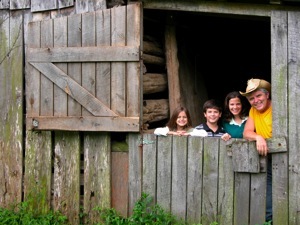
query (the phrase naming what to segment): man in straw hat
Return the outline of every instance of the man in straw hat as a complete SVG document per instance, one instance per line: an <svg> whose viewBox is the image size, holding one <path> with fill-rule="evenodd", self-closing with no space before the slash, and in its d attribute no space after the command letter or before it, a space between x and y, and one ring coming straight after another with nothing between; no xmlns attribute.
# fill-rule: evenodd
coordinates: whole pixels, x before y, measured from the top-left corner
<svg viewBox="0 0 300 225"><path fill-rule="evenodd" d="M259 154L263 156L267 156L268 150L266 139L272 137L272 114L271 91L271 84L265 80L259 79L250 79L247 83L247 87L245 92L240 92L240 94L246 97L250 104L251 108L249 112L249 116L244 128L243 137L251 141L256 141L256 147ZM267 191L266 214L266 221L272 220L272 175L271 158L272 157L268 156L267 183Z"/></svg>

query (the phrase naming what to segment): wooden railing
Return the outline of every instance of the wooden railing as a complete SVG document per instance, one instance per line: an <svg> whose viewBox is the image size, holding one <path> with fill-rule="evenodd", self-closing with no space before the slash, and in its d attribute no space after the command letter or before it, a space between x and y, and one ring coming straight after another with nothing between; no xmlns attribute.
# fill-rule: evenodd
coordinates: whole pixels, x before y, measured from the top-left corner
<svg viewBox="0 0 300 225"><path fill-rule="evenodd" d="M142 163L133 163L129 165L131 171L139 171L138 167L141 167L141 177L135 173L130 173L135 175L129 179L131 184L129 188L131 193L145 192L154 198L154 202L160 205L166 210L178 216L191 223L196 223L209 224L216 221L220 224L228 225L233 224L241 225L246 224L263 224L265 220L266 184L266 157L260 157L256 150L255 142L249 142L243 139L233 139L229 142L225 142L218 138L186 137L169 136L167 137L158 137L151 134L147 134L143 136L141 152L131 153L131 159L140 159ZM285 139L278 138L273 140L268 140L272 153L286 151ZM136 190L137 184L141 183L141 190Z"/></svg>

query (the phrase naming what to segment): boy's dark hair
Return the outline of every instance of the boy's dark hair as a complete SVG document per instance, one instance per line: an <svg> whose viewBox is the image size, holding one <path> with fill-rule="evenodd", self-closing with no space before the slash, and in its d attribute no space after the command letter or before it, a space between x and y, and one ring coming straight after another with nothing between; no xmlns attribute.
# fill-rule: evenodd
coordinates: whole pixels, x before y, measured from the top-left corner
<svg viewBox="0 0 300 225"><path fill-rule="evenodd" d="M204 103L203 108L203 112L206 113L207 109L211 108L214 109L218 110L221 114L222 112L222 106L218 100L214 99L209 99L211 100L208 100Z"/></svg>

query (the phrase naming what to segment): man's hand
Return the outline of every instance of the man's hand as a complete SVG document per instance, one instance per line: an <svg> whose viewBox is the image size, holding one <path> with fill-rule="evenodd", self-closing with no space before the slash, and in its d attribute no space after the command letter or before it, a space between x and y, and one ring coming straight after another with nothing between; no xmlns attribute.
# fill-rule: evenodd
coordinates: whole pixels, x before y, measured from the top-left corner
<svg viewBox="0 0 300 225"><path fill-rule="evenodd" d="M259 135L257 135L256 140L256 147L259 154L263 156L266 156L268 152L268 148L266 140L261 136Z"/></svg>

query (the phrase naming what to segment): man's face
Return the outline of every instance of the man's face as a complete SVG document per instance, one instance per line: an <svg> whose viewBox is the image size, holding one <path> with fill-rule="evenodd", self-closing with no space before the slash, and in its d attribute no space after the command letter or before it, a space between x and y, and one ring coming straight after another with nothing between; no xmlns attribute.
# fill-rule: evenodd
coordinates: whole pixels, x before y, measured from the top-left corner
<svg viewBox="0 0 300 225"><path fill-rule="evenodd" d="M264 112L268 107L268 103L269 93L266 93L260 90L258 90L251 93L247 96L247 98L252 107L254 107L256 109L260 112Z"/></svg>

